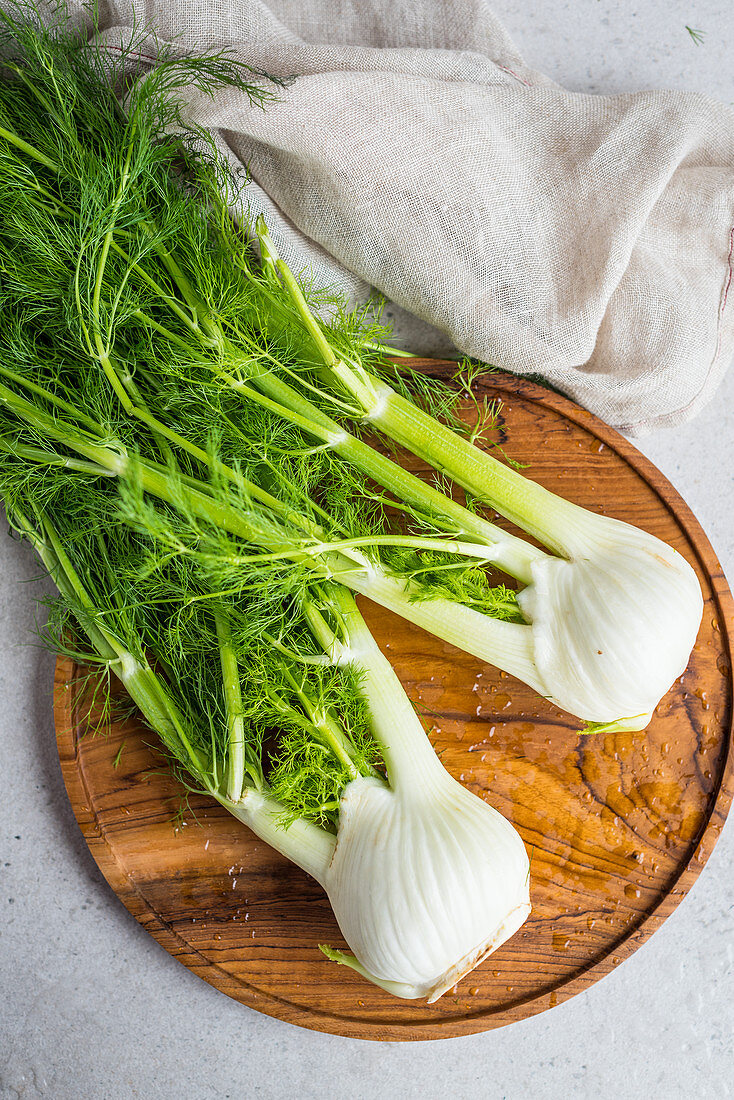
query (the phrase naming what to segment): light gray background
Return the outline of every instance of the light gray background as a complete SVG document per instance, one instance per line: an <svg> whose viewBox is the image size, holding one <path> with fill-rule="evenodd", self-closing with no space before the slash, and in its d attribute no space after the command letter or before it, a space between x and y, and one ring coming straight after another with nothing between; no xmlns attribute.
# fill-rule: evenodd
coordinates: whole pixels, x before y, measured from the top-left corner
<svg viewBox="0 0 734 1100"><path fill-rule="evenodd" d="M695 888L651 942L590 991L534 1019L476 1037L417 1044L375 1044L330 1037L296 1028L240 1007L190 974L147 936L111 893L86 849L68 804L56 756L51 717L52 658L33 644L34 598L43 592L31 554L0 533L0 1096L65 1100L260 1098L480 1097L498 1100L721 1098L731 1096L734 1065L734 825L728 825ZM729 3L658 0L607 2L600 0L496 0L495 6L531 63L571 89L607 92L662 86L697 90L734 103L734 10ZM731 372L710 407L695 423L642 440L639 445L681 492L705 527L728 575L734 579L734 376ZM401 318L398 331L416 350L443 350L443 342ZM702 46L693 45L684 24L706 31Z"/></svg>

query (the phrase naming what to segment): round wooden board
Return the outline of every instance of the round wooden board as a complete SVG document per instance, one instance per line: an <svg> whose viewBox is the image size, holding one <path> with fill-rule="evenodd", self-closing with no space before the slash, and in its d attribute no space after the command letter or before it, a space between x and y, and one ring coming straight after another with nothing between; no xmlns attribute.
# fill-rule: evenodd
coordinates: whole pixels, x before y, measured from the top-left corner
<svg viewBox="0 0 734 1100"><path fill-rule="evenodd" d="M702 626L687 670L661 703L645 733L581 736L576 722L521 684L363 601L363 612L415 703L421 708L445 767L514 822L531 852L531 915L524 928L453 991L433 1005L397 1000L322 956L317 944L344 945L326 898L316 883L261 842L216 804L196 795L177 824L182 790L162 767L150 735L131 722L113 725L106 737L87 734L78 707L80 672L67 658L57 662L55 717L62 770L74 811L94 857L113 889L141 924L184 965L237 1001L292 1023L326 1032L374 1040L423 1040L468 1034L508 1024L552 1007L596 982L647 940L687 893L716 842L734 791L732 753L731 596L713 551L690 510L659 472L617 433L561 396L509 376L491 375L477 387L502 400L500 440L508 456L530 464L528 474L564 497L639 525L677 548L696 567L706 600ZM455 365L422 360L414 364L437 375L454 371Z"/></svg>

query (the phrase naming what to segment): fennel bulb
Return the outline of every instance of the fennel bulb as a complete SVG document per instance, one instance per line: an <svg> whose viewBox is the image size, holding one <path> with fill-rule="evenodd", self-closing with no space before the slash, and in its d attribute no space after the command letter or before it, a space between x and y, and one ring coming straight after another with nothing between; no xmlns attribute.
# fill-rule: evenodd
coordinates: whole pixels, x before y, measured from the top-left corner
<svg viewBox="0 0 734 1100"><path fill-rule="evenodd" d="M389 786L379 779L358 777L347 785L341 799L336 849L322 880L341 930L355 958L330 950L329 956L354 968L365 977L398 996L436 1000L503 943L523 924L530 912L528 856L521 838L505 818L451 777L436 756L417 717L390 664L382 655L350 596L338 596L347 633L346 643L322 633L323 642L333 660L351 665L359 671L361 687L370 709L373 731L382 748Z"/></svg>
<svg viewBox="0 0 734 1100"><path fill-rule="evenodd" d="M238 804L223 803L242 823L316 879L325 890L342 933L354 955L322 945L322 952L335 962L349 966L371 982L400 998L437 1000L521 928L530 913L528 856L520 836L503 816L452 778L434 757L437 773L427 777L404 776L405 782L394 787L377 778L358 777L347 784L340 800L337 838L300 820L284 829L281 807L253 789L246 790Z"/></svg>
<svg viewBox="0 0 734 1100"><path fill-rule="evenodd" d="M491 660L482 640L500 626L505 634L523 635L526 646L526 669L507 668L567 711L595 726L632 730L644 730L657 703L685 669L703 614L703 597L694 569L674 548L631 524L586 510L554 494L455 435L441 424L435 424L429 442L423 422L428 417L398 395L385 395L382 382L376 382L392 435L454 476L460 484L548 546L554 553L537 553L528 563L519 559L523 585L517 600L530 626L491 624L489 630L479 630L468 649ZM498 545L509 559L515 550L514 536L499 536Z"/></svg>
<svg viewBox="0 0 734 1100"><path fill-rule="evenodd" d="M280 318L284 327L300 324L312 341L320 362L308 386L269 370L254 377L253 383L303 420L310 417L313 435L325 429L324 413L310 401L313 390L332 398L338 412L370 427L419 457L548 547L548 554L462 508L447 495L443 507L425 486L400 483L402 498L457 525L455 531L485 550L485 560L512 575L523 585L517 599L528 625L499 621L446 599L421 600L407 585L408 599L400 613L453 644L508 671L592 727L638 731L646 726L656 705L686 666L703 613L703 597L693 568L675 549L628 523L592 513L559 497L475 446L391 387L362 363L364 346L354 339L345 350L344 324L331 331L315 318L296 279L278 255L262 218L256 226L266 277L291 295L293 316ZM331 441L335 451L383 485L394 489L391 473L364 453L362 441L342 436ZM394 611L402 600L388 579L374 573L369 581L351 585Z"/></svg>
<svg viewBox="0 0 734 1100"><path fill-rule="evenodd" d="M352 966L368 979L400 997L436 1000L514 934L530 913L528 856L519 836L505 818L450 777L439 765L440 772L429 780L389 789L375 779L352 780L343 793L336 849L323 882L341 930L354 953L355 961L332 951L329 957Z"/></svg>
<svg viewBox="0 0 734 1100"><path fill-rule="evenodd" d="M703 597L695 573L686 560L667 544L631 525L586 512L581 523L586 545L579 540L571 559L547 556L532 563L531 582L517 598L531 625L534 660L543 693L565 710L582 716L591 723L635 730L646 727L658 702L685 669L703 613Z"/></svg>
<svg viewBox="0 0 734 1100"><path fill-rule="evenodd" d="M439 763L414 714L398 736L411 744L418 760L426 747L436 766L404 768L401 781L358 776L347 784L341 796L336 839L302 820L283 828L282 808L254 789L246 789L238 804L223 803L238 819L318 881L326 892L341 931L353 955L323 945L322 950L331 960L349 966L368 980L400 998L437 1000L514 934L530 915L528 856L520 836L502 815L451 777Z"/></svg>
<svg viewBox="0 0 734 1100"><path fill-rule="evenodd" d="M243 600L209 588L206 577L190 562L170 562L148 534L142 539L124 524L104 525L114 499L115 481L104 481L100 489L66 470L54 474L57 494L53 519L41 510L37 493L47 493L49 482L30 476L20 490L7 472L0 473L0 488L9 500L11 523L33 544L60 591L65 635L72 615L93 649L86 657L75 642L70 652L117 676L178 767L239 820L323 885L352 955L325 946L323 953L399 997L437 999L516 931L529 915L529 863L523 841L507 820L444 771L397 676L377 646L351 595L342 586L326 584L302 593L296 606L283 609L278 593ZM274 748L274 723L282 726Z"/></svg>

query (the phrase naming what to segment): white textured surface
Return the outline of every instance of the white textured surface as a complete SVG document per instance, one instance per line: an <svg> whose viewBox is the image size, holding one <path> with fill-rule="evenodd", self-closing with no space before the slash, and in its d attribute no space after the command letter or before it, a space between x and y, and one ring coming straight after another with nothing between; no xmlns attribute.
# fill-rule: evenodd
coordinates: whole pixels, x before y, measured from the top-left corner
<svg viewBox="0 0 734 1100"><path fill-rule="evenodd" d="M491 1034L427 1044L377 1045L306 1032L242 1008L185 971L142 930L110 892L86 849L67 801L56 757L50 707L52 659L32 645L33 599L40 586L28 583L37 573L29 551L0 536L0 632L4 655L0 672L0 1097L63 1100L170 1100L183 1094L190 1100L219 1097L304 1098L482 1097L491 1100L626 1100L731 1097L734 1056L734 826L730 821L692 893L646 946L588 992L540 1016ZM612 91L661 85L700 90L734 102L734 14L729 3L632 0L541 0L532 7L518 0L502 0L495 5L530 62L574 89ZM734 578L734 375L730 374L707 412L692 424L642 440L641 448L676 485L702 522L729 576ZM405 342L440 351L443 344L400 323ZM685 23L707 31L703 46L695 47L684 30Z"/></svg>

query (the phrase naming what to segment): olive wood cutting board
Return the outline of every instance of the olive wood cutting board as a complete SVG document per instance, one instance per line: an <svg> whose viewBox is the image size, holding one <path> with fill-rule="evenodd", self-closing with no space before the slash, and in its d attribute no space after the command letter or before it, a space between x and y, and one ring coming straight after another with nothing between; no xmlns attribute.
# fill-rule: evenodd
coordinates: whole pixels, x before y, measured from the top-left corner
<svg viewBox="0 0 734 1100"><path fill-rule="evenodd" d="M278 855L210 799L191 794L181 816L182 788L166 771L151 734L129 718L96 735L86 729L80 699L84 670L65 657L58 660L55 689L55 718L61 765L72 806L92 854L113 889L137 920L182 964L234 999L271 1016L312 1029L371 1040L421 1040L464 1035L508 1024L553 1007L604 977L648 939L688 892L715 844L734 791L731 653L732 599L715 554L692 513L664 477L619 434L566 399L522 379L486 374L475 390L503 402L495 440L511 458L528 464L527 475L581 505L636 524L676 547L696 568L706 600L701 628L687 670L664 697L645 733L579 735L579 723L512 678L362 600L363 613L430 730L431 739L449 771L513 822L530 851L532 916L520 931L435 1005L396 999L320 954L318 944L345 945L324 894L316 882ZM412 364L438 376L454 373L455 364L421 360ZM411 457L411 469L426 470Z"/></svg>

